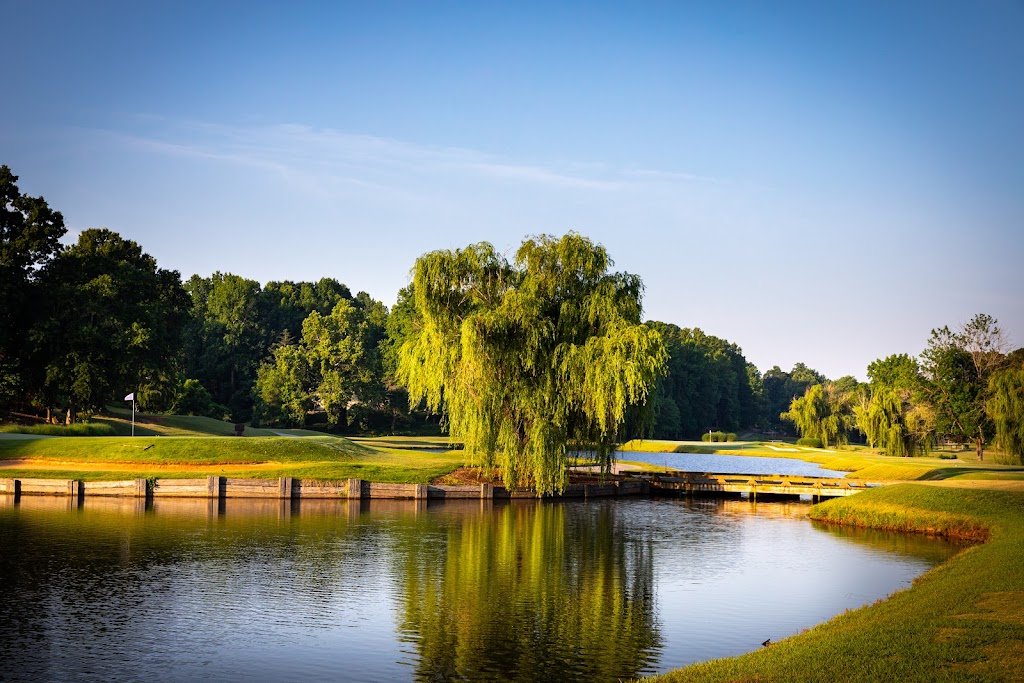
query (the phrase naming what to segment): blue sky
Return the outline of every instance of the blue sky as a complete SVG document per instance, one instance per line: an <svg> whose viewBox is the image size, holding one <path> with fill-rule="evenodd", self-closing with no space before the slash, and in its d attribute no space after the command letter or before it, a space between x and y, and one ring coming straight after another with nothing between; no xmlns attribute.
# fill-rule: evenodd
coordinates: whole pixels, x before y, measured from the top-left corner
<svg viewBox="0 0 1024 683"><path fill-rule="evenodd" d="M644 278L646 317L704 330L737 343L761 370L804 362L831 377L853 374L864 380L867 363L891 353L920 353L931 328L965 321L979 311L997 316L1016 347L1024 342L1024 4L1009 1L957 2L377 3L1 2L7 63L0 105L0 162L11 166L23 191L45 196L73 230L107 226L138 242L165 267L206 276L217 269L267 281L334 277L391 305L418 254L485 240L512 254L525 235L576 230L606 245L618 268Z"/></svg>

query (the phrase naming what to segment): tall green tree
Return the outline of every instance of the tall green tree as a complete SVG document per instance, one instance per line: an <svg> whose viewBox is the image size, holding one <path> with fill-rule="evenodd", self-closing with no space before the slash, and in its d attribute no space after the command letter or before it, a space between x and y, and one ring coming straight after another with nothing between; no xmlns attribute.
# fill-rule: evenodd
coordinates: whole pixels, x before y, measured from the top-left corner
<svg viewBox="0 0 1024 683"><path fill-rule="evenodd" d="M1019 464L1024 464L1024 356L1019 360L993 373L989 381L988 392L987 410L994 423L996 443L1003 449L1009 459Z"/></svg>
<svg viewBox="0 0 1024 683"><path fill-rule="evenodd" d="M854 409L858 428L864 433L870 446L882 448L887 454L897 456L908 456L929 451L934 437L934 413L922 396L922 381L919 364L915 359L905 354L898 354L874 361L868 367L869 385L858 392L858 402Z"/></svg>
<svg viewBox="0 0 1024 683"><path fill-rule="evenodd" d="M207 279L194 274L184 285L191 299L191 319L185 347L185 377L198 379L209 391L216 403L227 406L233 420L244 421L250 419L252 406L252 389L257 369L277 337L267 328L267 301L263 298L260 284L256 281L228 273L216 272Z"/></svg>
<svg viewBox="0 0 1024 683"><path fill-rule="evenodd" d="M665 375L657 381L652 402L654 413L653 435L657 438L694 438L710 429L736 430L755 424L758 417L758 407L749 367L739 347L696 328L688 329L655 321L646 324L660 333L668 355ZM760 376L755 374L754 378L760 392Z"/></svg>
<svg viewBox="0 0 1024 683"><path fill-rule="evenodd" d="M76 244L62 252L41 274L47 294L44 315L32 333L46 368L45 389L47 405L67 407L67 422L74 422L79 410L93 411L102 407L106 401L120 401L125 394L172 375L181 349L181 335L189 305L177 271L160 269L153 257L143 252L139 245L107 229L84 230Z"/></svg>
<svg viewBox="0 0 1024 683"><path fill-rule="evenodd" d="M780 415L781 419L792 422L803 437L820 439L825 447L848 443L849 430L855 425L853 414L853 394L832 381L824 384L814 384L807 387L803 396L793 399L789 410Z"/></svg>
<svg viewBox="0 0 1024 683"><path fill-rule="evenodd" d="M524 241L511 264L487 242L452 251L435 251L418 258L412 273L417 308L423 326L401 346L398 378L408 386L412 403L423 401L434 411L444 410L452 438L463 442L468 453L486 466L497 465L507 486L515 488L532 483L540 493L562 490L566 481L567 450L570 442L587 444L598 463L608 471L621 425L631 404L643 403L665 363L665 348L658 333L640 323L642 282L635 275L608 272L613 263L604 248L573 232L560 238L543 236Z"/></svg>
<svg viewBox="0 0 1024 683"><path fill-rule="evenodd" d="M796 363L790 372L783 371L779 366L774 366L764 374L762 378L764 415L761 421L768 428L784 430L786 420L781 419L781 414L789 410L793 400L804 395L808 387L817 384L823 384L827 381L822 374L808 367L803 363Z"/></svg>
<svg viewBox="0 0 1024 683"><path fill-rule="evenodd" d="M311 410L318 409L326 413L328 423L341 428L348 427L350 409L357 406L379 409L384 397L379 345L383 335L387 309L361 291L354 301L340 298L329 315L321 315L317 310L310 313L303 323L301 342L292 345L282 344L275 347L270 360L259 367L255 388L257 418L262 422L287 426L302 426Z"/></svg>
<svg viewBox="0 0 1024 683"><path fill-rule="evenodd" d="M18 177L4 164L0 169L0 405L27 400L26 393L41 382L39 368L33 366L29 358L29 332L39 311L38 302L41 298L39 274L61 250L60 239L66 232L61 212L51 209L42 197L32 197L21 193L17 185Z"/></svg>
<svg viewBox="0 0 1024 683"><path fill-rule="evenodd" d="M937 431L973 443L979 460L983 460L985 443L995 431L988 411L988 388L991 377L1005 363L1006 339L995 318L986 314L979 314L952 331L948 326L932 330L928 345L922 354L923 392L935 412Z"/></svg>

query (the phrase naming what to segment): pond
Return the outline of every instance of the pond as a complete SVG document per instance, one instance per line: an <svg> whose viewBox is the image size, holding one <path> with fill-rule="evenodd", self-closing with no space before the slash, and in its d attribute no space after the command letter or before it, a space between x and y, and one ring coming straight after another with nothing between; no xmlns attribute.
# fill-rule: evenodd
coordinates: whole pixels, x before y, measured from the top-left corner
<svg viewBox="0 0 1024 683"><path fill-rule="evenodd" d="M682 471L702 473L733 474L792 475L807 477L845 477L846 472L826 469L815 463L792 458L690 453L663 453L651 452L621 451L616 454L617 460L649 463L655 465Z"/></svg>
<svg viewBox="0 0 1024 683"><path fill-rule="evenodd" d="M4 601L0 616L0 679L9 680L467 680L610 681L658 672L696 661L748 652L909 585L912 579L956 552L948 543L915 537L827 528L810 523L801 503L755 503L739 500L634 499L552 502L426 501L247 501L87 499L81 504L25 496L16 506L10 497L0 497L0 580Z"/></svg>

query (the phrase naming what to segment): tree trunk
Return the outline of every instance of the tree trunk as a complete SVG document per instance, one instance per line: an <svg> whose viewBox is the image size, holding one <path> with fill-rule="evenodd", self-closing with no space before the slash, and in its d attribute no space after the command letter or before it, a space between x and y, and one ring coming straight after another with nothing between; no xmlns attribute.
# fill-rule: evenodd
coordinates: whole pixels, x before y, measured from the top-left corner
<svg viewBox="0 0 1024 683"><path fill-rule="evenodd" d="M983 436L975 439L976 445L976 451L979 461L983 461L983 456L984 440Z"/></svg>
<svg viewBox="0 0 1024 683"><path fill-rule="evenodd" d="M66 416L65 425L71 425L76 423L77 417L77 412L74 401L70 400Z"/></svg>

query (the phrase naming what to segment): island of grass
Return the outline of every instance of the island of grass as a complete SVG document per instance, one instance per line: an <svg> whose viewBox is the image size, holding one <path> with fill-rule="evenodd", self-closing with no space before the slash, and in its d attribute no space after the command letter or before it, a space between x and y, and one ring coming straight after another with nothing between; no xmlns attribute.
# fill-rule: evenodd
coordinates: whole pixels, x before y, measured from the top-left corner
<svg viewBox="0 0 1024 683"><path fill-rule="evenodd" d="M734 681L782 682L973 681L1024 681L1024 488L1016 482L1004 482L1018 485L1016 492L903 484L877 489L812 507L811 517L822 522L913 532L924 532L977 543L917 579L912 587L876 604L843 614L810 630L741 657L704 662L651 679L668 683Z"/></svg>

